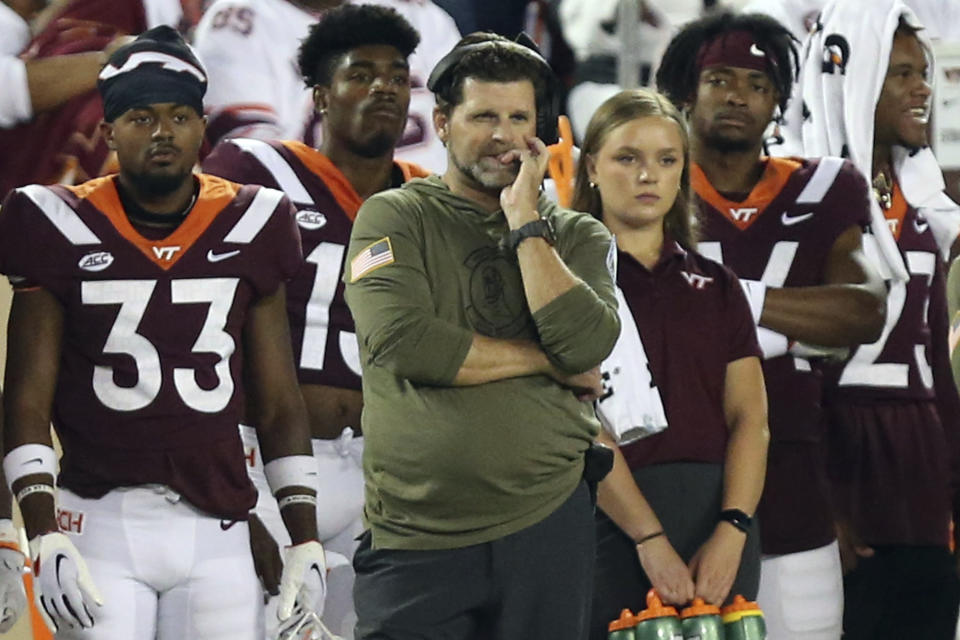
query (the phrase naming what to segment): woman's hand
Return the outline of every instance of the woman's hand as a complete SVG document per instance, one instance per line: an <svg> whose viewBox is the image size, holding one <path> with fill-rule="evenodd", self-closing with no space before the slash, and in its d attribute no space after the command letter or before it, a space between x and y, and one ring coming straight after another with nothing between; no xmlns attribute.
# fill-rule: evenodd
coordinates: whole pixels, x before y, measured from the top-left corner
<svg viewBox="0 0 960 640"><path fill-rule="evenodd" d="M662 601L666 604L684 605L693 599L695 591L694 584L689 569L674 549L665 534L661 535L643 542L636 547L639 560L647 577L660 596Z"/></svg>
<svg viewBox="0 0 960 640"><path fill-rule="evenodd" d="M716 527L713 533L695 554L690 563L690 572L695 581L695 595L714 605L721 606L726 599L737 575L746 538L746 534L729 523L721 522Z"/></svg>

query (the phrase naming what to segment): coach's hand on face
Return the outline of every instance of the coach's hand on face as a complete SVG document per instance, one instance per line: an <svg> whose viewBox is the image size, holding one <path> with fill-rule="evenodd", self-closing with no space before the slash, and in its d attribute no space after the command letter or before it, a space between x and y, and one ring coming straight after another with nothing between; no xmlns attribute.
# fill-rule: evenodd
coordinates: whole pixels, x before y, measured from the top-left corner
<svg viewBox="0 0 960 640"><path fill-rule="evenodd" d="M540 187L549 164L549 154L544 143L540 139L533 136L525 136L524 141L526 148L509 150L500 156L501 163L506 164L519 161L520 167L516 180L511 184L503 188L500 195L500 203L510 229L516 229L527 223L540 219L537 209Z"/></svg>

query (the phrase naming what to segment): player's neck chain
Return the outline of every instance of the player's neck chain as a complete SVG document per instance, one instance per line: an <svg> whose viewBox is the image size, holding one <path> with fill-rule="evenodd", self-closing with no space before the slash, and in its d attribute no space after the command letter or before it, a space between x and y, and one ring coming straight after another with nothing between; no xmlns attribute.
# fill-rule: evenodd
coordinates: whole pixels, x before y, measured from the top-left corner
<svg viewBox="0 0 960 640"><path fill-rule="evenodd" d="M873 192L881 207L885 210L891 209L892 203L892 183L884 171L880 170L873 179L872 186Z"/></svg>

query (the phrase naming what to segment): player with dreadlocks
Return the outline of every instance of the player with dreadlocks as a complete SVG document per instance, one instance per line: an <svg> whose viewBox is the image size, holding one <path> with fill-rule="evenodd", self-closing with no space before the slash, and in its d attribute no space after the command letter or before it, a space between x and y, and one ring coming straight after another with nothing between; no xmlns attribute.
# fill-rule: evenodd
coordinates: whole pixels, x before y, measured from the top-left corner
<svg viewBox="0 0 960 640"><path fill-rule="evenodd" d="M728 265L739 276L750 300L764 357L763 365L769 408L770 443L764 492L758 507L763 555L758 599L766 614L770 637L786 640L835 640L840 637L843 599L840 561L828 496L820 418L821 378L811 359L876 339L882 329L885 293L882 281L861 256L861 234L870 221L867 185L854 166L839 158L774 158L763 155L764 131L786 106L797 67L795 41L788 30L771 18L758 14L719 13L688 24L670 43L658 70L657 85L686 112L691 131L691 176L703 223L700 253ZM721 513L717 526L749 524L751 514L737 514Z"/></svg>

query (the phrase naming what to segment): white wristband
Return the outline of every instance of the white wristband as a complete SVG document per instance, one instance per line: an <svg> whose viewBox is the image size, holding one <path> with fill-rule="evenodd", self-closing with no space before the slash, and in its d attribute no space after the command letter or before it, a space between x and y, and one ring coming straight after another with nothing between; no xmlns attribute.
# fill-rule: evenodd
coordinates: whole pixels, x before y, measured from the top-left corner
<svg viewBox="0 0 960 640"><path fill-rule="evenodd" d="M317 498L315 495L298 493L294 494L288 495L278 499L278 506L281 510L287 506L293 504L308 504L316 506L317 502Z"/></svg>
<svg viewBox="0 0 960 640"><path fill-rule="evenodd" d="M762 281L741 279L739 282L744 292L750 307L751 313L755 324L759 322L762 313L767 287Z"/></svg>
<svg viewBox="0 0 960 640"><path fill-rule="evenodd" d="M52 485L44 483L38 483L36 484L28 485L17 492L16 497L18 504L27 496L37 493L44 493L52 495L55 495L55 490Z"/></svg>
<svg viewBox="0 0 960 640"><path fill-rule="evenodd" d="M788 352L789 342L787 338L783 335L763 327L757 327L756 332L757 338L763 354L763 359L770 359L784 355Z"/></svg>
<svg viewBox="0 0 960 640"><path fill-rule="evenodd" d="M12 490L13 484L18 480L26 476L36 474L48 474L55 480L57 471L57 462L56 455L52 447L43 444L29 443L15 448L4 457L3 468L8 487Z"/></svg>
<svg viewBox="0 0 960 640"><path fill-rule="evenodd" d="M283 488L292 486L303 487L316 492L318 488L319 473L317 461L312 455L292 455L278 458L266 463L264 467L264 474L271 491L274 495Z"/></svg>

